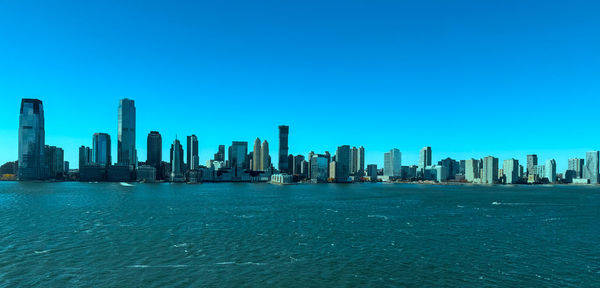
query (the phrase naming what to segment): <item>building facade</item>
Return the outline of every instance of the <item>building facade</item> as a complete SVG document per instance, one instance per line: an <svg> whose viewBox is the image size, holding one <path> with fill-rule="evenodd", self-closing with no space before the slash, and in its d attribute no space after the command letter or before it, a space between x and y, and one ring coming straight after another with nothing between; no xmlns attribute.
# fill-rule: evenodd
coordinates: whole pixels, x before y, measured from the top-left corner
<svg viewBox="0 0 600 288"><path fill-rule="evenodd" d="M92 144L93 152L93 163L103 166L108 166L112 164L111 159L111 142L110 135L106 133L95 133L93 136L93 146Z"/></svg>
<svg viewBox="0 0 600 288"><path fill-rule="evenodd" d="M22 99L20 109L18 139L18 174L17 176L19 180L31 180L44 179L46 175L47 167L45 167L45 138L44 113L42 101L35 99Z"/></svg>
<svg viewBox="0 0 600 288"><path fill-rule="evenodd" d="M118 160L117 158L118 163L137 166L136 136L136 110L134 101L126 98L119 101L118 114Z"/></svg>
<svg viewBox="0 0 600 288"><path fill-rule="evenodd" d="M394 177L398 177L401 176L401 153L399 149L394 148L389 151L390 152L385 152L384 155L384 176Z"/></svg>
<svg viewBox="0 0 600 288"><path fill-rule="evenodd" d="M288 152L289 148L288 146L289 126L281 125L279 128L279 157L278 168L281 173L289 173Z"/></svg>

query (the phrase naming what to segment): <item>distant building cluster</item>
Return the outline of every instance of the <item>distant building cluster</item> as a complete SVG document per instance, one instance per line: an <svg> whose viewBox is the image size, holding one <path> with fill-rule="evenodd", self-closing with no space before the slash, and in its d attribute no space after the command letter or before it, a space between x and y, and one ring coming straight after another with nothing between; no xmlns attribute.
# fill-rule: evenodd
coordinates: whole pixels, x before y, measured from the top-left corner
<svg viewBox="0 0 600 288"><path fill-rule="evenodd" d="M445 158L434 164L431 146L420 149L418 165L402 166L402 152L395 148L383 154L383 168L379 170L376 164L365 164L365 148L346 145L338 146L333 155L326 151L322 153L309 152L307 156L289 154L288 140L291 127L284 125L279 126L279 142L277 163L272 163L268 142L257 137L249 153L247 141L233 141L226 151L226 145L219 145L215 154L202 165L199 156L199 138L195 135L186 136L185 148L176 136L170 147L168 161L163 160L163 146L162 135L157 131L149 131L146 141L146 162L139 162L136 146L136 109L134 99L120 99L118 107L117 161L113 163L110 133L93 133L91 146L82 145L79 149L79 169L70 169L62 148L46 145L45 140L44 113L42 101L35 99L22 99L19 119L18 160L6 163L0 167L1 180L73 180L90 182L105 181L128 182L132 181L149 182L268 182L286 184L298 182L327 183L376 182L380 181L395 182L429 181L434 182L460 182L486 184L527 184L556 183L599 184L600 151L588 151L584 158L568 159L568 168L564 174L557 174L555 159L550 159L539 163L536 154L527 155L527 165L521 165L517 159L505 159L500 167L499 158L490 156L479 159L460 160Z"/></svg>

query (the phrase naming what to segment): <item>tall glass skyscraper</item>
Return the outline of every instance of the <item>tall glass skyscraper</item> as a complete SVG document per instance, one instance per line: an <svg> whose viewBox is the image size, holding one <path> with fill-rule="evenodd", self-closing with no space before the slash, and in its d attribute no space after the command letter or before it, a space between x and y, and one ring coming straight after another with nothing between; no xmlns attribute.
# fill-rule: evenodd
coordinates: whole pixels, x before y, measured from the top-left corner
<svg viewBox="0 0 600 288"><path fill-rule="evenodd" d="M183 168L184 164L183 159L183 149L181 145L179 140L175 139L173 144L171 146L171 151L170 149L171 157L170 156L171 164L171 181L178 182L185 181L184 173Z"/></svg>
<svg viewBox="0 0 600 288"><path fill-rule="evenodd" d="M134 101L126 98L119 101L118 116L118 163L132 165L137 165L137 155L135 146L136 140L136 110Z"/></svg>
<svg viewBox="0 0 600 288"><path fill-rule="evenodd" d="M106 133L95 133L93 136L93 163L104 166L108 166L112 164L111 159L111 144L110 135Z"/></svg>
<svg viewBox="0 0 600 288"><path fill-rule="evenodd" d="M432 165L432 151L431 147L427 146L428 147L425 147L420 150L419 161L419 165L418 167L423 169L427 167Z"/></svg>
<svg viewBox="0 0 600 288"><path fill-rule="evenodd" d="M186 150L187 156L186 154L187 168L189 170L194 170L198 169L199 165L198 144L198 140L196 135L190 135L192 136L187 136L187 152Z"/></svg>
<svg viewBox="0 0 600 288"><path fill-rule="evenodd" d="M45 142L44 115L42 101L37 99L22 99L20 110L19 122L18 155L18 180L32 180L45 178L47 170L45 166L45 156L44 158Z"/></svg>
<svg viewBox="0 0 600 288"><path fill-rule="evenodd" d="M285 173L291 171L288 171L289 167L288 160L288 151L289 149L288 144L289 126L284 125L280 125L282 126L279 126L279 157L278 168L281 172Z"/></svg>
<svg viewBox="0 0 600 288"><path fill-rule="evenodd" d="M583 174L584 174L584 178L589 179L590 184L598 184L599 182L599 169L600 155L600 151L588 151L590 152L586 152L586 159Z"/></svg>
<svg viewBox="0 0 600 288"><path fill-rule="evenodd" d="M162 152L162 138L160 133L156 131L151 131L147 137L147 159L146 163L151 166L155 168L157 172L157 179L162 179L160 171L161 170Z"/></svg>

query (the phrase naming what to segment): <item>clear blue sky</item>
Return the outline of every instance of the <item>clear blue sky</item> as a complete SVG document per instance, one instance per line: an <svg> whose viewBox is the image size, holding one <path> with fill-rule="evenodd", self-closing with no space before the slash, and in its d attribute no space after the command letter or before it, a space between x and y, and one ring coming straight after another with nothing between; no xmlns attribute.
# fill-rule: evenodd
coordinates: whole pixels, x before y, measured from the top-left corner
<svg viewBox="0 0 600 288"><path fill-rule="evenodd" d="M91 145L93 132L110 132L113 142L113 159L116 159L117 117L118 99L127 97L137 101L137 145L141 161L145 160L146 134L153 129L163 134L164 158L176 134L182 138L193 133L199 137L202 164L216 151L218 144L230 144L232 140L253 141L257 136L270 142L273 160L277 159L277 124L290 124L290 153L332 151L341 144L364 145L368 163L383 163L383 152L395 147L403 151L403 165L416 164L420 147L432 145L435 161L447 156L460 159L493 155L503 160L512 156L524 162L527 153L538 153L541 161L555 157L560 170L566 169L566 158L583 157L586 150L600 149L598 117L600 95L600 1L349 1L32 1L0 1L0 162L17 159L18 112L21 98L28 97L44 100L47 144L64 147L66 159L76 166L79 145Z"/></svg>

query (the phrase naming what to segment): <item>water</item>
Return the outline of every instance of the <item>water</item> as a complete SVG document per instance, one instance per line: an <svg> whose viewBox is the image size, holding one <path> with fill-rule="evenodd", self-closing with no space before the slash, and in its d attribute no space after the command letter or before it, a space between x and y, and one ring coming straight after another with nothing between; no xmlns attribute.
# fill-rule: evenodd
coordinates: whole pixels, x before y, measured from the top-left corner
<svg viewBox="0 0 600 288"><path fill-rule="evenodd" d="M0 188L0 287L188 287L192 286L245 287L445 287L600 287L600 188L575 186L496 186L492 187L370 184L281 186L265 184L139 184L134 187L125 187L115 183L27 183L3 182Z"/></svg>

